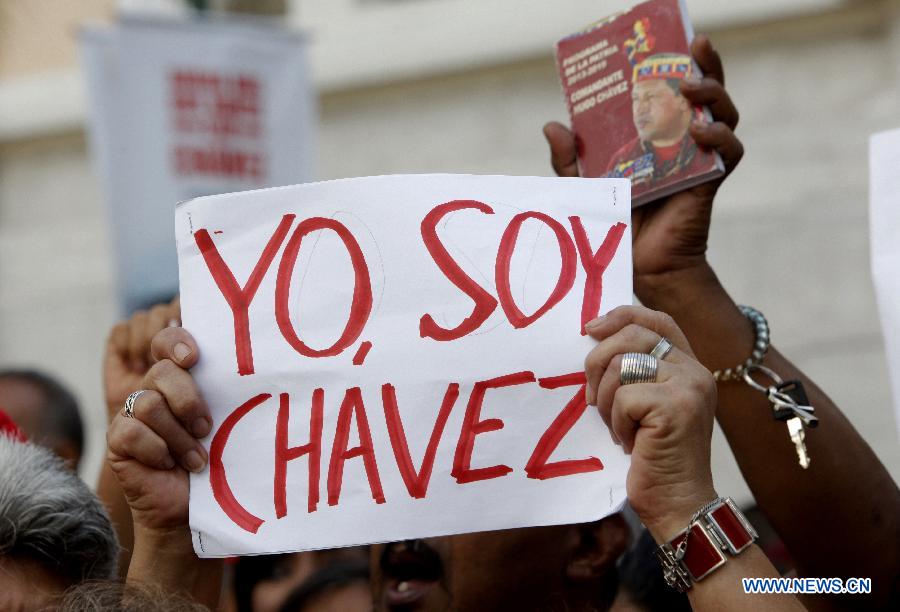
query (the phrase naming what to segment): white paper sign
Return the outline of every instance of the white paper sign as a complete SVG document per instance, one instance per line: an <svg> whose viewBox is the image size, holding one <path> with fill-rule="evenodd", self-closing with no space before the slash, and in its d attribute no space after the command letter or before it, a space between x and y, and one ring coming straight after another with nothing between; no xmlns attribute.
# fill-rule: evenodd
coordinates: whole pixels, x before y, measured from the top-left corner
<svg viewBox="0 0 900 612"><path fill-rule="evenodd" d="M197 553L202 557L304 550L476 531L596 520L618 509L624 499L628 458L612 442L597 411L584 406L584 358L596 342L581 333L583 322L631 300L630 186L627 180L423 175L351 179L195 199L177 206L176 225L184 325L198 341L202 358L192 372L213 413L214 431L205 441L210 452L210 468L191 478L190 521Z"/></svg>
<svg viewBox="0 0 900 612"><path fill-rule="evenodd" d="M305 41L298 35L255 23L218 19L188 21L129 17L112 26L85 30L82 37L82 53L88 82L91 147L105 189L114 242L120 304L124 313L172 297L177 290L177 268L171 223L173 203L203 195L297 183L311 179L312 138L315 110L307 66Z"/></svg>
<svg viewBox="0 0 900 612"><path fill-rule="evenodd" d="M900 129L874 134L870 139L870 210L871 262L875 288L878 301L895 405L895 420L900 438Z"/></svg>

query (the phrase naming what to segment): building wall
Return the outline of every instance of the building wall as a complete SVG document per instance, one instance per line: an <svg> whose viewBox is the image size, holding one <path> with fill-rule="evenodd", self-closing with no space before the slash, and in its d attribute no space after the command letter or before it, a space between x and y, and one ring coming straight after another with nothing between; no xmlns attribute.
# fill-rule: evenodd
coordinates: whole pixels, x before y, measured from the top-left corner
<svg viewBox="0 0 900 612"><path fill-rule="evenodd" d="M0 0L0 78L24 76L38 72L62 70L70 67L76 55L76 40L74 34L80 24L86 19L104 19L112 15L114 0L81 0L74 2L67 0Z"/></svg>
<svg viewBox="0 0 900 612"><path fill-rule="evenodd" d="M834 398L896 477L900 477L900 460L878 318L869 274L867 214L867 137L874 131L900 126L900 30L895 2L872 2L817 16L713 32L713 39L724 57L730 91L742 114L738 133L746 147L745 159L719 192L714 217L709 257L737 301L755 306L768 315L775 344L806 371ZM99 187L91 172L82 133L71 133L41 140L0 144L0 365L27 363L43 366L74 386L89 412L91 443L86 474L92 475L101 457L104 438L99 371L105 335L114 318L109 242ZM540 131L543 121L566 118L552 58L548 56L411 82L325 94L320 99L319 174L322 179L386 173L431 172L549 175L548 153ZM719 491L744 498L749 495L720 435L713 448Z"/></svg>

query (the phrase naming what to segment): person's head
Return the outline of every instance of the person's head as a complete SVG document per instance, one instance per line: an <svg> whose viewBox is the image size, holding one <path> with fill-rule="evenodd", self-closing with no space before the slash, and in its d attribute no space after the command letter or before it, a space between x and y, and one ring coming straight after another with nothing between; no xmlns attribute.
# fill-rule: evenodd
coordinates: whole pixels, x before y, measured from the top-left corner
<svg viewBox="0 0 900 612"><path fill-rule="evenodd" d="M372 547L372 586L376 610L469 610L473 609L560 610L591 610L608 608L615 596L617 584L616 561L628 546L629 530L621 516L617 514L593 523L526 528L406 541Z"/></svg>
<svg viewBox="0 0 900 612"><path fill-rule="evenodd" d="M371 593L369 585L369 575L368 558L337 560L319 568L306 581L295 587L280 608L279 612L328 612L332 611L351 612L369 612L371 608Z"/></svg>
<svg viewBox="0 0 900 612"><path fill-rule="evenodd" d="M655 554L658 545L646 529L641 529L631 547L620 559L618 568L619 580L619 593L613 608L615 612L630 612L664 610L671 612L691 612L691 607L686 594L678 592L667 585L664 579L662 568Z"/></svg>
<svg viewBox="0 0 900 612"><path fill-rule="evenodd" d="M74 469L78 464L83 451L84 443L83 427L76 399L63 385L45 374L32 370L7 370L0 370L0 406L25 433L32 442L51 449Z"/></svg>
<svg viewBox="0 0 900 612"><path fill-rule="evenodd" d="M368 547L348 547L343 548L296 553L239 557L234 569L234 594L238 612L296 612L329 609L323 606L327 601L335 609L364 611L369 609L371 600L368 583Z"/></svg>
<svg viewBox="0 0 900 612"><path fill-rule="evenodd" d="M124 583L117 581L88 581L72 587L66 591L54 609L58 612L143 612L150 610L157 612L207 612L208 608L194 601L185 594L167 592L157 585L149 583Z"/></svg>
<svg viewBox="0 0 900 612"><path fill-rule="evenodd" d="M30 443L19 442L6 435L0 435L0 609L29 609L44 606L54 601L66 588L87 580L108 580L115 577L119 548L112 525L101 503L88 487L50 451Z"/></svg>
<svg viewBox="0 0 900 612"><path fill-rule="evenodd" d="M651 142L656 146L666 146L675 144L681 140L689 127L693 114L692 106L680 92L680 82L691 75L691 61L688 56L675 54L656 54L637 64L634 69L632 93L632 104L633 120L641 141Z"/></svg>

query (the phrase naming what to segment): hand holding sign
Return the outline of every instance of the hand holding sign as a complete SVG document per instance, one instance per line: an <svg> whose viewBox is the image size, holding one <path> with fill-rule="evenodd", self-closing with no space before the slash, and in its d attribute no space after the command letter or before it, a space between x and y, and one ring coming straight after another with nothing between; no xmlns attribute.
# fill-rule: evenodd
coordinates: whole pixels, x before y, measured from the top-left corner
<svg viewBox="0 0 900 612"><path fill-rule="evenodd" d="M684 526L692 512L715 496L709 473L709 443L716 395L709 374L696 361L680 330L664 314L628 306L615 309L605 317L589 325L590 333L601 341L585 358L587 379L592 389L598 384L600 391L590 391L605 418L634 459L628 473L628 491L632 505L659 540ZM192 365L200 356L194 340L185 329L165 329L154 339L155 355L173 364L159 369L153 384L166 395L142 401L134 422L120 415L110 432L110 458L135 513L138 531L146 535L138 540L135 553L140 558L158 559L159 540L166 542L170 563L186 572L195 566L181 544L189 534L146 537L147 533L178 534L187 524L187 474L181 467L168 467L185 439L192 438L176 406L186 403L202 407L204 403L187 373L175 364ZM483 555L489 550L514 550L528 543L540 546L543 558L569 558L561 532L544 529L516 530L464 536L459 545ZM676 347L662 360L658 383L618 386L618 365L624 352L643 352L658 341L661 333L672 340ZM522 593L522 588L498 589L507 573L495 568L484 577L485 584L465 582L469 588L451 593L456 601L488 602L495 595L507 606L513 593ZM418 588L425 597L428 585L417 580L416 586L398 594L395 586L406 576L391 563L383 563L374 583L376 601L382 601L392 589L394 598L415 596ZM567 569L571 581L587 580L590 563L575 555ZM161 569L151 563L142 579L151 579ZM443 558L436 566L446 573L454 568L444 566L452 560ZM605 538L609 534L605 520L596 527ZM444 551L439 539L430 541L436 551ZM600 548L608 553L612 543L603 539ZM191 354L179 361L186 346ZM180 426L160 426L178 420ZM376 549L376 557L382 558L382 549ZM461 563L474 561L463 556Z"/></svg>
<svg viewBox="0 0 900 612"><path fill-rule="evenodd" d="M134 416L130 418L120 412L111 422L108 434L108 460L120 483L138 527L162 530L184 526L187 519L188 487L188 471L201 471L206 464L206 451L196 438L203 438L210 430L209 411L187 369L196 364L199 353L192 337L181 327L164 328L154 336L152 343L153 358L158 360L148 372L140 386L143 391L134 404Z"/></svg>
<svg viewBox="0 0 900 612"><path fill-rule="evenodd" d="M587 331L600 342L589 354L585 362L588 385L588 402L597 406L612 435L633 458L626 481L629 503L658 540L666 540L687 524L695 511L716 497L710 469L711 436L716 404L716 387L710 372L699 363L683 333L668 315L636 306L621 306L588 325ZM659 361L657 383L622 386L619 381L623 354L629 352L649 352L664 336L674 345L664 359Z"/></svg>
<svg viewBox="0 0 900 612"><path fill-rule="evenodd" d="M152 339L158 331L173 324L180 324L180 302L177 297L167 304L158 304L146 311L142 310L133 313L129 319L121 322L113 327L107 339L103 371L104 392L107 408L107 415L110 422L118 413L129 394L138 389L143 378L149 368L155 361L150 350Z"/></svg>

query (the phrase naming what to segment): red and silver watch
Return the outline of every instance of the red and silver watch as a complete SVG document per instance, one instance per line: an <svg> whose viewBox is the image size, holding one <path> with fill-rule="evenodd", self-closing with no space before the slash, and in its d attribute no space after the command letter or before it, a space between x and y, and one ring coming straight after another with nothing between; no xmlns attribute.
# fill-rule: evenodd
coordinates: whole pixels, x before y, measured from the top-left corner
<svg viewBox="0 0 900 612"><path fill-rule="evenodd" d="M658 547L657 556L662 566L665 579L668 585L681 592L689 590L694 582L701 580L723 565L727 559L725 552L735 556L751 545L758 537L756 531L730 498L718 498L698 511L687 528L668 542Z"/></svg>

